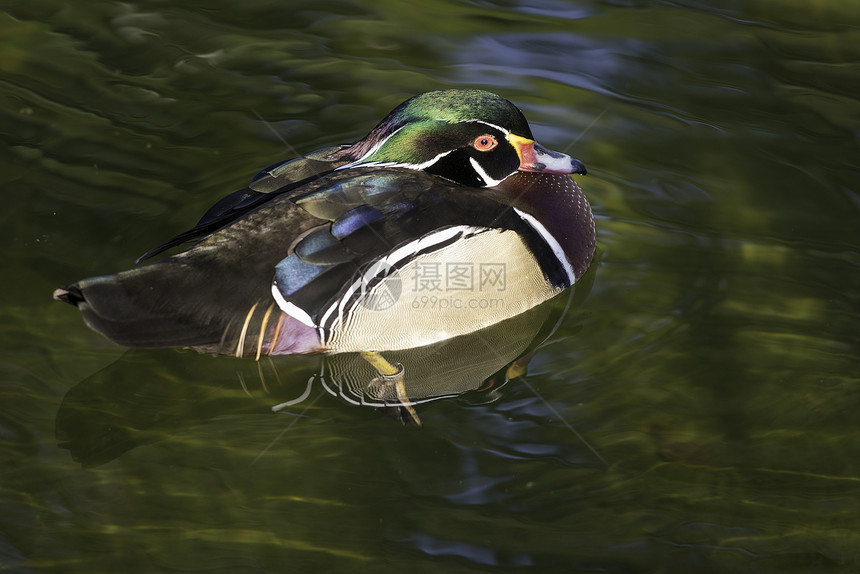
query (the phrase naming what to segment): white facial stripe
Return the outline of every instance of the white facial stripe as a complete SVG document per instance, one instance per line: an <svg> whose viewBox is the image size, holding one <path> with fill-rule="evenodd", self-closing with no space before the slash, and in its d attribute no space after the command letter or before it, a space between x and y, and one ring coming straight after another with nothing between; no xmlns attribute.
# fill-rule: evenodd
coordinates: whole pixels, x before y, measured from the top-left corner
<svg viewBox="0 0 860 574"><path fill-rule="evenodd" d="M491 177L486 172L478 162L475 158L470 157L469 160L473 168L476 172L484 181L486 186L490 187L498 185L502 180L498 180Z"/></svg>
<svg viewBox="0 0 860 574"><path fill-rule="evenodd" d="M577 280L571 266L562 248L558 242L540 222L532 216L514 207L515 212L534 229L538 232L551 249L558 260L562 265L571 285Z"/></svg>
<svg viewBox="0 0 860 574"><path fill-rule="evenodd" d="M363 156L356 162L360 162L376 153L388 140L401 130L406 127L407 123L406 125L402 126L390 134L385 138L376 144Z"/></svg>
<svg viewBox="0 0 860 574"><path fill-rule="evenodd" d="M383 167L400 167L409 169L422 170L432 165L450 153L455 150L450 150L437 155L429 161L418 164L414 164L390 162L366 162L365 160L376 153L396 134L409 124L402 126L374 145L370 150L357 160L335 169L340 170L358 167L370 166ZM478 119L468 119L461 123L480 123L488 126L503 133L506 138L510 135L510 131L500 126ZM449 123L447 120L439 119L437 121ZM489 179L488 181L502 181Z"/></svg>
<svg viewBox="0 0 860 574"><path fill-rule="evenodd" d="M506 138L510 133L510 131L500 126L482 120L474 119L470 119L465 122L478 123L483 124L493 128L505 134Z"/></svg>
<svg viewBox="0 0 860 574"><path fill-rule="evenodd" d="M362 163L360 160L337 168L336 170L340 170L361 167L397 167L416 170L422 170L434 164L440 159L450 154L454 150L450 150L439 154L430 160L419 164L414 164L391 162L383 162L379 161L367 162Z"/></svg>

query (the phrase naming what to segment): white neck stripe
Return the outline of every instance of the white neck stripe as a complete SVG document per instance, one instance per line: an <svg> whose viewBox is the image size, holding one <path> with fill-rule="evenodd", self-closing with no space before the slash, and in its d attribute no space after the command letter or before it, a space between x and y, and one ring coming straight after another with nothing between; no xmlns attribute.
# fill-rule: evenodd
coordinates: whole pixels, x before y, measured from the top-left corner
<svg viewBox="0 0 860 574"><path fill-rule="evenodd" d="M553 252L557 259L561 264L568 278L570 285L574 284L576 280L575 275L562 247L558 242L540 222L532 216L514 207L515 212L534 229L538 232Z"/></svg>

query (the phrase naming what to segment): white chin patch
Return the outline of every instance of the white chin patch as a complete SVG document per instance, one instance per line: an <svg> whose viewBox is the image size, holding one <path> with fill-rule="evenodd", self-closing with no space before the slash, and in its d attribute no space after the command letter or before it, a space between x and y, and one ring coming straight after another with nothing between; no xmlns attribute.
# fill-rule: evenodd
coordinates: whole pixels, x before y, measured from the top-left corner
<svg viewBox="0 0 860 574"><path fill-rule="evenodd" d="M470 163L475 171L484 182L486 187L492 187L498 185L503 180L499 179L495 179L488 175L482 167L475 158L469 158Z"/></svg>

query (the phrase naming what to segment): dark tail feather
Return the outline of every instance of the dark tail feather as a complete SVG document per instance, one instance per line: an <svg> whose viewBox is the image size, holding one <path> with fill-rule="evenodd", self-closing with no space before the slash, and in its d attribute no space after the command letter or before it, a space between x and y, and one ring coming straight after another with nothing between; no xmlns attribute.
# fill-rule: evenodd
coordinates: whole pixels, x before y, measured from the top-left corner
<svg viewBox="0 0 860 574"><path fill-rule="evenodd" d="M195 301L195 294L182 289L181 282L177 282L172 290L170 278L164 276L164 269L152 270L155 265L113 275L95 277L55 290L54 299L76 306L89 326L112 341L128 347L196 347L219 344L224 336L229 325L225 318L206 313L205 306Z"/></svg>
<svg viewBox="0 0 860 574"><path fill-rule="evenodd" d="M272 301L265 284L239 286L215 272L201 276L174 258L116 274L85 279L54 291L54 298L78 307L87 325L110 340L123 346L141 348L190 347L203 352L258 357L262 354L306 353L320 351L319 341L315 330L284 314Z"/></svg>
<svg viewBox="0 0 860 574"><path fill-rule="evenodd" d="M85 300L77 285L72 285L56 289L53 294L53 299L70 304L77 307L80 303L85 301Z"/></svg>

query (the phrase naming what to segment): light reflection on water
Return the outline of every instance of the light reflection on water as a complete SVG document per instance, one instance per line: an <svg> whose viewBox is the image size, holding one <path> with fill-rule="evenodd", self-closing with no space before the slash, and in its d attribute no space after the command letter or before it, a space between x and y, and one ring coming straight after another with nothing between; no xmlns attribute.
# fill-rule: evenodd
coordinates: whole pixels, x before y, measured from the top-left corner
<svg viewBox="0 0 860 574"><path fill-rule="evenodd" d="M856 568L858 447L856 415L858 286L856 123L860 111L853 88L860 42L848 7L787 1L704 8L664 4L632 7L585 2L435 4L431 12L391 2L370 8L351 3L150 6L94 2L83 6L36 0L4 9L0 52L4 206L0 228L4 283L0 445L4 516L0 521L0 563L31 571L275 570L288 562L298 571L385 571L404 562L427 571L508 570L807 572ZM580 157L590 169L581 183L596 211L599 251L591 288L534 356L526 383L512 381L491 395L471 394L419 406L423 428L406 428L373 409L350 406L317 386L297 407L273 414L271 405L300 396L316 366L309 360L279 360L273 365L174 351L124 352L87 330L73 311L50 301L52 289L77 278L127 268L138 254L194 221L213 200L245 183L254 172L290 154L358 138L399 101L422 90L466 84L494 89L523 107L542 143ZM68 439L61 414L80 414L69 423L93 465L83 470L58 443ZM67 411L76 399L91 410Z"/></svg>

